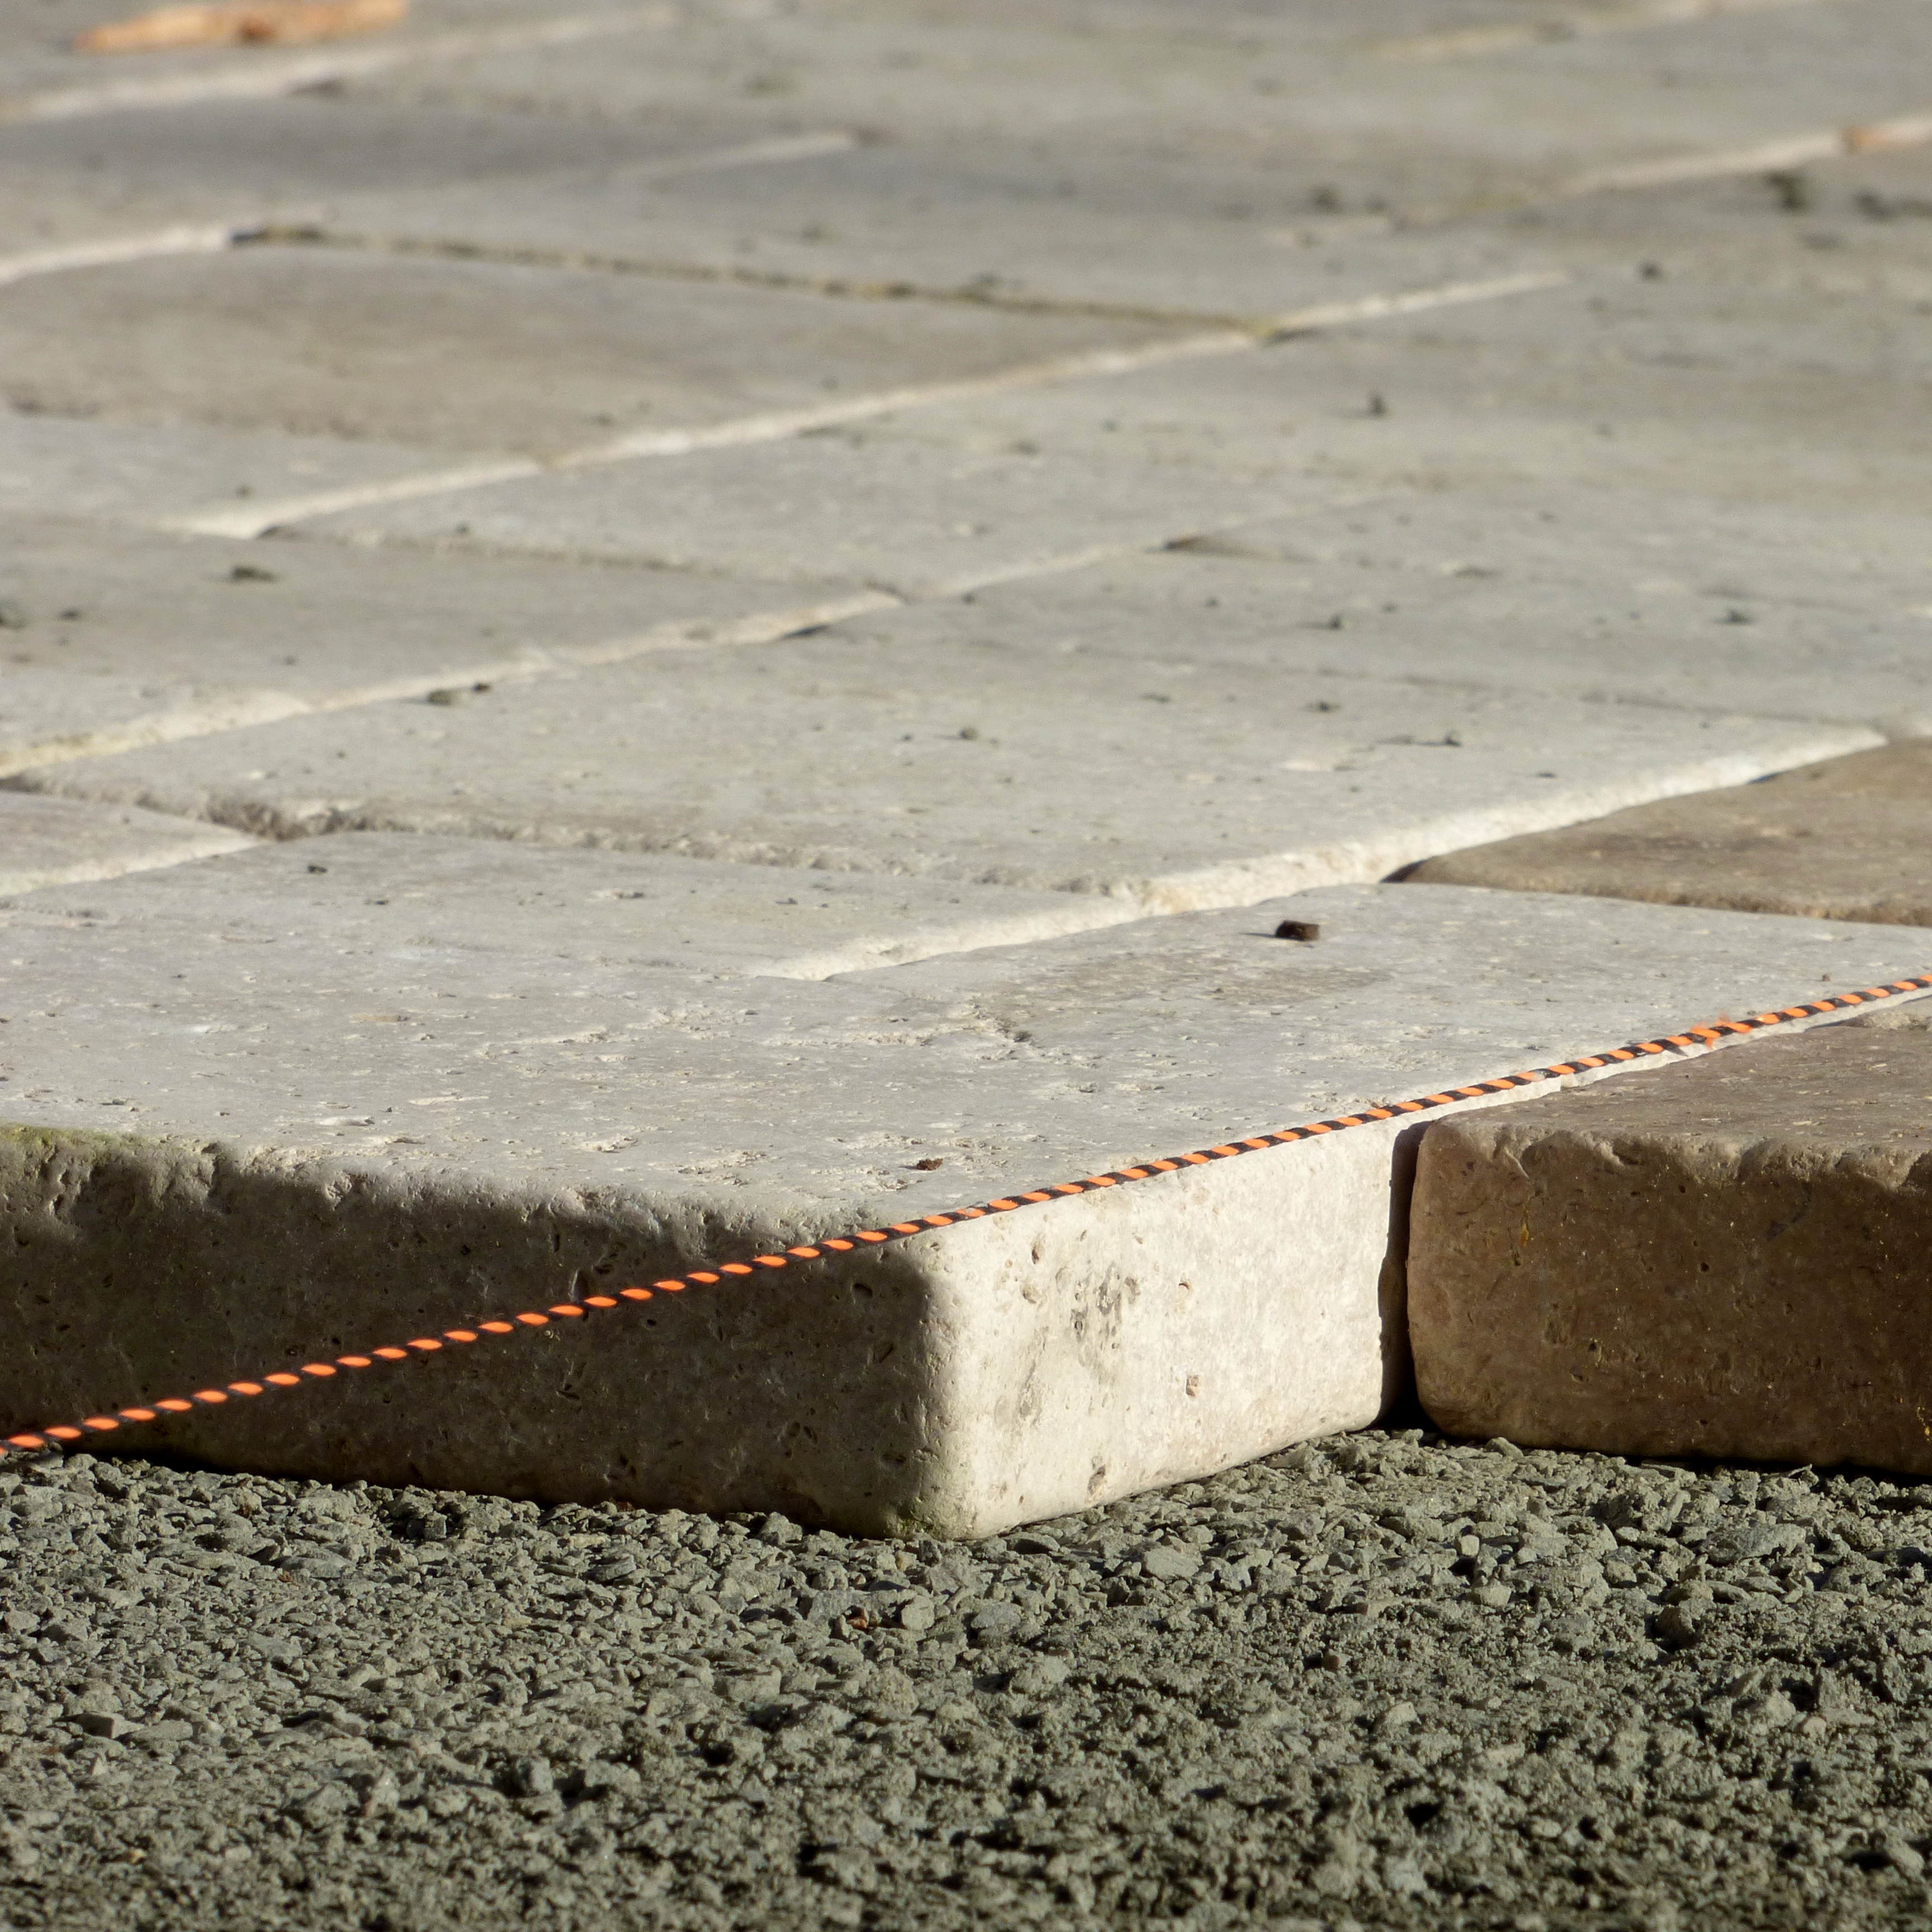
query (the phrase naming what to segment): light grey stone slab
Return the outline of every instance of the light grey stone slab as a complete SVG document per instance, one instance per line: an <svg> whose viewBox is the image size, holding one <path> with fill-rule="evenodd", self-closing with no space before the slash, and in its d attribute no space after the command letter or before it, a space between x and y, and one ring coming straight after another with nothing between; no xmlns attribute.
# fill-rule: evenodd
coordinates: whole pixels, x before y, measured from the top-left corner
<svg viewBox="0 0 1932 1932"><path fill-rule="evenodd" d="M25 894L0 911L0 931L79 927L112 944L166 932L276 948L302 958L393 958L416 972L426 952L443 948L682 970L814 980L965 950L1010 945L1123 922L1136 916L1130 904L1088 896L616 853L531 848L491 841L352 833L287 844L257 844L218 862L176 868L165 879L117 880L112 890L24 892L26 885L109 876L103 869L0 874L0 888ZM0 827L46 827L46 844L62 827L164 838L177 857L227 851L250 842L226 829L119 808L0 791Z"/></svg>
<svg viewBox="0 0 1932 1932"><path fill-rule="evenodd" d="M1581 274L1570 286L1328 328L1256 351L922 408L844 432L877 440L903 436L977 450L1024 440L1042 452L1266 474L1284 466L1347 488L1453 487L1472 482L1561 480L1607 488L1782 505L1829 523L1848 506L1895 517L1923 516L1932 506L1916 433L1925 356L1910 303L1857 295L1644 278L1638 253L1614 274Z"/></svg>
<svg viewBox="0 0 1932 1932"><path fill-rule="evenodd" d="M1862 32L1846 34L1830 8L1794 8L1674 28L1666 81L1651 37L1634 34L1516 48L1495 59L1443 64L1378 58L1375 17L1354 8L1323 24L1256 12L1236 30L1114 17L1072 30L1064 22L802 16L690 24L638 63L600 58L596 50L562 49L526 60L499 56L368 82L387 98L530 106L625 117L730 94L763 103L775 120L856 121L891 134L973 135L1097 152L1144 150L1152 134L1169 153L1265 158L1301 184L1315 212L1339 196L1354 213L1536 200L1592 170L1737 146L1922 109L1922 21L1910 0L1867 7Z"/></svg>
<svg viewBox="0 0 1932 1932"><path fill-rule="evenodd" d="M1259 485L1251 478L1006 450L964 452L910 440L873 442L813 434L752 448L704 450L669 460L648 458L344 509L301 522L302 533L338 540L650 565L656 568L775 577L822 586L866 587L900 596L928 596L1192 536L1268 509L1322 500L1331 493L1322 484L1281 474Z"/></svg>
<svg viewBox="0 0 1932 1932"><path fill-rule="evenodd" d="M1409 875L1413 882L1560 892L1912 926L1932 925L1932 740L1922 738L1802 768L1760 782L1630 809L1588 824L1474 848L1427 861Z"/></svg>
<svg viewBox="0 0 1932 1932"><path fill-rule="evenodd" d="M129 808L93 806L65 800L0 793L0 894L32 893L34 890L118 878L121 875L236 850L254 843L245 836L202 821L177 820Z"/></svg>
<svg viewBox="0 0 1932 1932"><path fill-rule="evenodd" d="M388 955L328 958L166 932L9 930L4 1291L16 1345L0 1363L0 1409L9 1426L244 1377L824 1236L854 1222L894 1223L1548 1059L1844 982L1902 970L1900 932L1580 901L1384 890L1334 890L1236 914L1176 918L814 984L712 980L662 970L433 947L411 968ZM772 1507L856 1528L974 1534L1190 1474L1375 1415L1404 1377L1393 1215L1399 1126L1392 1122L924 1234L879 1252L673 1296L531 1335L169 1423L165 1440L227 1465L718 1509ZM1314 944L1271 938L1279 914L1318 920Z"/></svg>
<svg viewBox="0 0 1932 1932"><path fill-rule="evenodd" d="M1920 520L1861 505L1797 509L1550 481L1532 486L1472 482L1438 490L1397 487L1348 503L1232 524L1158 554L1124 557L975 593L974 621L1014 644L1096 664L1168 661L1182 638L1190 661L1568 695L1593 700L1843 721L1896 734L1932 730L1932 580ZM960 628L960 614L943 604L854 622L851 628L943 650Z"/></svg>
<svg viewBox="0 0 1932 1932"><path fill-rule="evenodd" d="M647 272L706 274L728 281L790 283L856 297L948 296L1000 308L1100 306L1125 314L1261 320L1397 288L1524 272L1544 260L1532 237L1471 229L1406 233L1371 219L1368 232L1312 212L1308 182L1272 163L1036 146L982 137L950 142L860 142L764 166L668 170L656 161L451 186L389 188L340 198L321 230L341 244L390 242L567 262L578 256Z"/></svg>
<svg viewBox="0 0 1932 1932"><path fill-rule="evenodd" d="M654 572L572 571L554 565L480 556L457 563L396 553L290 543L254 544L124 530L107 536L91 523L0 515L0 772L87 752L170 740L304 711L407 694L462 702L477 685L522 680L562 663L610 661L676 640L781 634L824 608L796 586Z"/></svg>
<svg viewBox="0 0 1932 1932"><path fill-rule="evenodd" d="M394 445L181 424L136 424L46 415L16 407L0 411L0 512L24 515L65 514L147 524L220 502L241 506L255 497L280 499L326 490L365 488L421 472L447 460L437 452Z"/></svg>
<svg viewBox="0 0 1932 1932"><path fill-rule="evenodd" d="M1932 1225L1932 1138L1925 1126L1932 1040L1922 1002L1871 1024L1829 1026L1791 1041L1766 1041L1655 1077L1535 1102L1497 1120L1457 1120L1427 1130L1420 1157L1410 1240L1411 1322L1421 1396L1437 1421L1455 1431L1633 1456L1683 1455L1932 1472L1927 1434L1923 1257Z"/></svg>
<svg viewBox="0 0 1932 1932"><path fill-rule="evenodd" d="M1118 320L998 312L968 305L841 303L795 292L322 250L261 248L156 260L34 278L14 286L0 311L0 361L15 407L149 423L181 419L220 428L408 444L444 451L555 455L640 429L688 428L823 400L832 394L983 376L1086 347L1146 339L1148 327Z"/></svg>
<svg viewBox="0 0 1932 1932"><path fill-rule="evenodd" d="M284 837L346 830L426 831L1105 894L1160 910L1240 904L1318 884L1376 879L1418 859L1510 831L1570 824L1624 803L1711 788L1876 742L1860 728L1684 713L1332 676L1189 657L1114 664L1009 642L969 604L946 639L829 632L725 654L675 650L594 673L560 674L458 706L374 705L108 758L76 759L20 774L16 785L170 811Z"/></svg>

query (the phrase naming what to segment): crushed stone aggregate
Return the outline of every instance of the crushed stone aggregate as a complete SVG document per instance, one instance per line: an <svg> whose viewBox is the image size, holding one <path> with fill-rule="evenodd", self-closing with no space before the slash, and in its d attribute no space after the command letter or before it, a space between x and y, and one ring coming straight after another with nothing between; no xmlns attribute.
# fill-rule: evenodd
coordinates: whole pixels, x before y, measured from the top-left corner
<svg viewBox="0 0 1932 1932"><path fill-rule="evenodd" d="M857 1540L771 1517L727 1520L272 1480L74 1454L0 1472L0 1922L22 1928L692 1928L1186 1923L1289 1931L1924 1925L1932 1838L1932 1492L1863 1474L1666 1464L1450 1442L1414 1430L1328 1438L1216 1478L974 1544Z"/></svg>

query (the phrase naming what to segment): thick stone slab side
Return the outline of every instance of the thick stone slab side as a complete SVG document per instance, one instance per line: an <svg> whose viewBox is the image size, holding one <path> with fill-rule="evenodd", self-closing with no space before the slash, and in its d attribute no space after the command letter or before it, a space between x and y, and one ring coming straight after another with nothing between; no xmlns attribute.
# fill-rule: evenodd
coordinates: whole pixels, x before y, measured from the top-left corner
<svg viewBox="0 0 1932 1932"><path fill-rule="evenodd" d="M40 888L106 880L151 868L165 867L250 847L254 842L241 834L201 821L174 819L130 808L94 806L71 800L0 793L0 895L26 894Z"/></svg>
<svg viewBox="0 0 1932 1932"><path fill-rule="evenodd" d="M1004 643L1001 625L962 604L946 644L901 645L889 626L724 653L673 650L582 676L550 677L459 706L376 705L106 758L80 758L22 774L17 784L193 815L282 837L343 830L415 830L1105 894L1160 910L1243 903L1307 886L1371 880L1484 834L1574 821L1628 800L1711 787L1873 741L1858 728L1684 714L1200 662L1190 658L1120 668Z"/></svg>
<svg viewBox="0 0 1932 1932"><path fill-rule="evenodd" d="M8 1020L0 1295L15 1342L0 1358L0 1425L11 1429L236 1378L862 1226L892 1223L1677 1028L1732 1003L1754 1006L1895 975L1917 963L1898 932L1562 899L1344 888L1236 913L1166 919L807 984L434 944L364 953L132 918L118 927L10 925L0 994ZM867 1529L978 1533L1224 1465L1375 1416L1406 1374L1395 1274L1402 1126L1390 1122L914 1238L878 1254L749 1278L525 1337L170 1422L161 1440L238 1466L718 1509L775 1507ZM1313 944L1272 937L1288 915L1322 926Z"/></svg>
<svg viewBox="0 0 1932 1932"><path fill-rule="evenodd" d="M1868 1022L1830 1026L1795 1040L1758 1042L1694 1064L1429 1128L1422 1141L1409 1232L1409 1320L1421 1400L1438 1425L1456 1432L1633 1455L1696 1455L1932 1472L1924 1257L1932 1234L1932 1022L1921 1005Z"/></svg>
<svg viewBox="0 0 1932 1932"><path fill-rule="evenodd" d="M1658 802L1570 827L1510 839L1427 860L1407 875L1412 881L1558 892L1900 925L1932 925L1932 740L1918 739L1804 767L1756 783Z"/></svg>

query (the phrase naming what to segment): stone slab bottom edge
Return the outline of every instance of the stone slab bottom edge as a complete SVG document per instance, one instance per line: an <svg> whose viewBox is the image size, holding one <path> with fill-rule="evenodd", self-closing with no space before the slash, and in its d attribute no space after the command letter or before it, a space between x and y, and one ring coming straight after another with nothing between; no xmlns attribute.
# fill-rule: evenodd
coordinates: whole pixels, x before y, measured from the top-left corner
<svg viewBox="0 0 1932 1932"><path fill-rule="evenodd" d="M376 1345L327 1334L342 1311L304 1293L209 1295L210 1250L232 1250L236 1220L256 1216L269 1252L299 1253L324 1281L393 1279L422 1204L367 1188L358 1212L317 1222L262 1173L220 1175L220 1214L166 1208L188 1195L154 1163L218 1157L17 1129L0 1142L0 1196L46 1184L50 1162L73 1169L65 1197L110 1229L147 1214L144 1268L171 1256L180 1292L158 1272L153 1304L210 1381L160 1398L99 1385L130 1354L89 1315L88 1272L101 1266L74 1214L32 1268L51 1318L28 1323L0 1413L32 1396L75 1403L75 1420L14 1429L0 1454L28 1455L109 1442L286 1474L718 1510L773 1508L867 1534L981 1535L1229 1466L1314 1435L1369 1425L1408 1384L1402 1277L1407 1188L1421 1119L1702 1054L1772 1029L1793 1030L1932 990L1930 973L925 1216L634 1280L610 1268L664 1246L661 1228L614 1244L610 1221L572 1228L538 1214L499 1240L536 1279L566 1279L591 1254L611 1286L467 1320L446 1288L388 1300L423 1323ZM1298 1148L1294 1178L1244 1155ZM82 1411L82 1376L107 1404Z"/></svg>

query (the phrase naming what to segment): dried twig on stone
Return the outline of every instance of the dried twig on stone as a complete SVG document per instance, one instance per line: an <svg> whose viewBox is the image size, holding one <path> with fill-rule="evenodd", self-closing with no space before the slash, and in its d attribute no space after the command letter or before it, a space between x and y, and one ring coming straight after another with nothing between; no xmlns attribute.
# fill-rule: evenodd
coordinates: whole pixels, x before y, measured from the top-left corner
<svg viewBox="0 0 1932 1932"><path fill-rule="evenodd" d="M201 46L248 44L296 44L386 29L398 23L406 15L409 0L208 0L208 3L174 5L83 32L75 40L77 50L98 53L142 52Z"/></svg>

